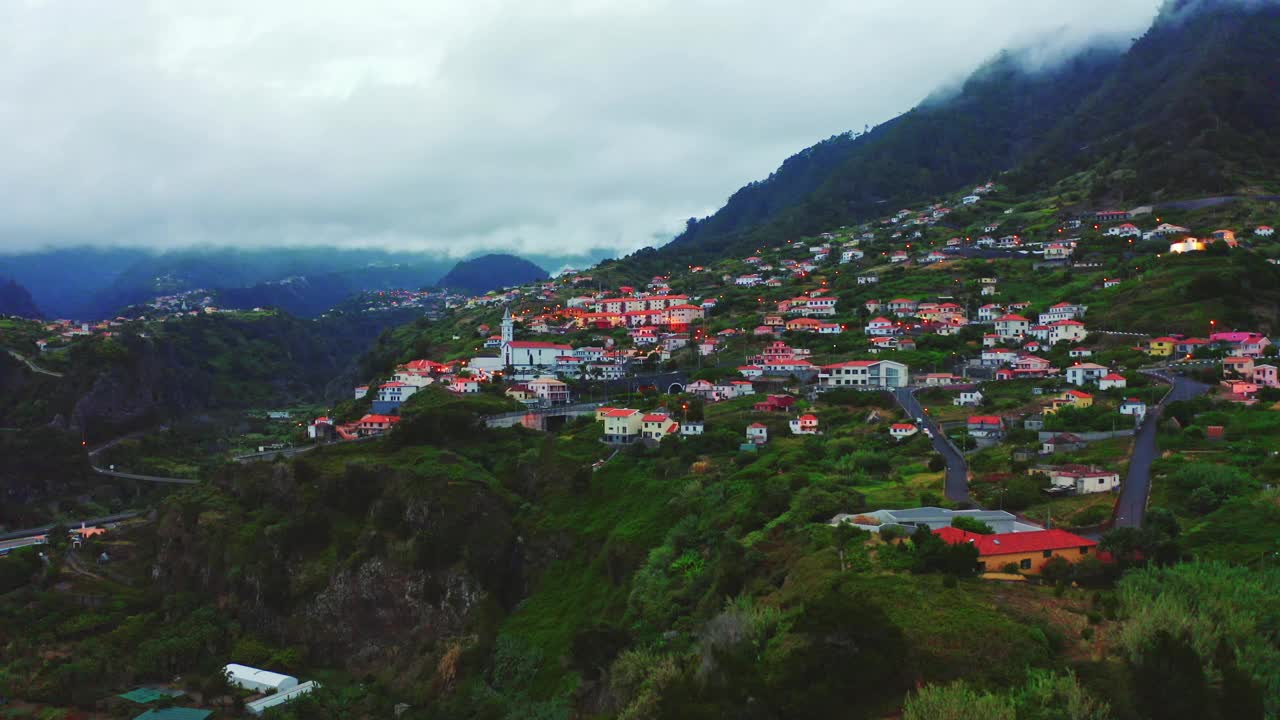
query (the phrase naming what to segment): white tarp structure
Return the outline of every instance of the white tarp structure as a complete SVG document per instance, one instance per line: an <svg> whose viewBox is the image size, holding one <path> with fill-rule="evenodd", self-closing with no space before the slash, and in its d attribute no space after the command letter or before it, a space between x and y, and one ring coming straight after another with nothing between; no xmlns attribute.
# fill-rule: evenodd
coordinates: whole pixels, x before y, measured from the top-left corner
<svg viewBox="0 0 1280 720"><path fill-rule="evenodd" d="M290 702L295 699L310 692L319 686L313 681L307 681L287 690L264 697L246 704L245 708L247 712L255 716L261 716L266 709Z"/></svg>
<svg viewBox="0 0 1280 720"><path fill-rule="evenodd" d="M278 693L295 688L299 683L297 678L256 668L232 663L225 666L224 670L228 676L230 684L248 690L259 693L274 692Z"/></svg>

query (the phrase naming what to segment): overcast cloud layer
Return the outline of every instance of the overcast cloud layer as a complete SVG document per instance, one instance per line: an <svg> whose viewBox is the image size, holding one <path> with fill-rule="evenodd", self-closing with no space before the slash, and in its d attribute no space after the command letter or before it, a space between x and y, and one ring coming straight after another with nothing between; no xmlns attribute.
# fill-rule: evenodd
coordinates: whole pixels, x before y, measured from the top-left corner
<svg viewBox="0 0 1280 720"><path fill-rule="evenodd" d="M443 251L453 255L492 249L559 255L608 246L619 253L668 240L688 216L709 214L743 183L763 177L793 152L838 132L879 123L911 107L936 87L965 74L1001 48L1053 37L1055 46L1076 44L1096 29L1141 34L1159 0L791 0L489 0L366 2L258 0L107 2L13 0L0 4L0 134L9 140L0 167L0 249L14 251L50 244L131 244L166 248L196 244L334 244Z"/></svg>

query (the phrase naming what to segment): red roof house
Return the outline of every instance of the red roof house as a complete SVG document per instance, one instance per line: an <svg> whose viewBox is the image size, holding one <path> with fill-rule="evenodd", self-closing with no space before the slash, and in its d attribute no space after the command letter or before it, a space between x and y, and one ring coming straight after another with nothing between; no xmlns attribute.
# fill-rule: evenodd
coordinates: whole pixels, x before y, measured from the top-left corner
<svg viewBox="0 0 1280 720"><path fill-rule="evenodd" d="M944 527L933 532L949 544L972 543L978 550L980 567L985 571L997 572L1011 564L1017 566L1020 572L1036 575L1051 558L1058 557L1072 563L1078 562L1094 552L1098 542L1057 529L985 535L970 532L953 527Z"/></svg>

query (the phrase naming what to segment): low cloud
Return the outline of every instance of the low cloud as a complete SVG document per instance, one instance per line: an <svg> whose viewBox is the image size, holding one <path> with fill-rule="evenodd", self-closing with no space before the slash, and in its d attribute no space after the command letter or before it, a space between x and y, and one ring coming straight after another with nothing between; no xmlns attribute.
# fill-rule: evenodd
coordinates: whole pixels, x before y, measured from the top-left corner
<svg viewBox="0 0 1280 720"><path fill-rule="evenodd" d="M1053 30L1061 37L1087 38L1104 17L1106 31L1139 34L1151 19L1159 0L1079 0L1071 3L1006 0L966 3L917 0L803 0L791 3L716 0L387 2L217 2L91 3L31 0L0 4L0 131L11 141L0 171L0 250L89 243L171 248L198 245L333 245L431 251L454 256L493 249L560 257L606 248L618 255L677 233L685 218L710 213L740 184L766 175L789 154L833 133L885 121L1001 49Z"/></svg>

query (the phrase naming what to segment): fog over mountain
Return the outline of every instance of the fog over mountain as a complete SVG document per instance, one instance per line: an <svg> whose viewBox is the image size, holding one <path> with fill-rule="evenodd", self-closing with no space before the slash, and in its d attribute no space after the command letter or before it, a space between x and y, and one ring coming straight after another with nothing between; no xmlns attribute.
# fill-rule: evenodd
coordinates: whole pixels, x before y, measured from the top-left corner
<svg viewBox="0 0 1280 720"><path fill-rule="evenodd" d="M1098 31L1117 37L1140 33L1157 11L1159 0L845 2L814 0L791 3L652 0L640 3L519 3L508 0L444 3L229 2L83 3L52 1L0 5L0 102L23 111L0 114L0 132L17 139L0 170L0 251L87 244L166 248L210 245L371 247L432 252L451 259L496 250L534 257L617 254L670 239L689 217L711 212L747 178L759 177L815 139L885 121L1003 48L1055 38L1049 49L1077 45Z"/></svg>

